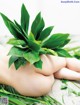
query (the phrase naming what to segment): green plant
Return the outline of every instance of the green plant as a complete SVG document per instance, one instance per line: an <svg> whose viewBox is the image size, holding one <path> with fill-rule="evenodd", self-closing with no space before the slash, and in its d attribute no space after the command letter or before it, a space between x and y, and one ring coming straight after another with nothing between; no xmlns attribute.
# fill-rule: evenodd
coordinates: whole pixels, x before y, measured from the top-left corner
<svg viewBox="0 0 80 105"><path fill-rule="evenodd" d="M12 87L4 85L0 85L0 97L8 97L9 103L9 105L38 105L36 104L45 105L54 105L52 104L57 105L62 105L60 102L53 98L47 95L46 96L36 97L38 98L34 97L29 97L23 96L17 93Z"/></svg>
<svg viewBox="0 0 80 105"><path fill-rule="evenodd" d="M41 17L41 13L39 12L35 18L31 26L31 28L30 32L28 32L29 28L29 24L30 16L24 4L23 4L21 8L21 24L18 24L14 19L14 22L13 22L6 16L2 13L0 13L3 19L5 24L9 30L10 32L14 37L15 38L10 39L8 42L8 44L14 45L13 46L9 52L8 55L12 55L11 56L9 60L9 67L14 63L16 69L17 69L21 66L27 64L25 63L29 62L35 66L36 67L41 69L42 67L42 62L40 58L40 55L43 54L49 54L66 57L71 57L71 55L64 49L62 48L70 41L69 36L69 34L65 34L59 33L50 35L51 32L53 28L53 26L50 26L46 28L43 27L45 27L45 23L43 18Z"/></svg>

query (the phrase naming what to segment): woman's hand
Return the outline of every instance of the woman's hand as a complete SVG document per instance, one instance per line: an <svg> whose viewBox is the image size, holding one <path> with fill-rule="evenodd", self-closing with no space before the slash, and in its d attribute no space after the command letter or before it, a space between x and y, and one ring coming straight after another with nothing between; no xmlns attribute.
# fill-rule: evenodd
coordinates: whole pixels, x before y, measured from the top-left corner
<svg viewBox="0 0 80 105"><path fill-rule="evenodd" d="M43 55L45 54L41 55L41 59L43 62L42 66L42 70L41 70L37 68L35 68L35 71L44 75L50 75L54 73L62 68L66 66L66 59L64 57L60 57L51 55Z"/></svg>

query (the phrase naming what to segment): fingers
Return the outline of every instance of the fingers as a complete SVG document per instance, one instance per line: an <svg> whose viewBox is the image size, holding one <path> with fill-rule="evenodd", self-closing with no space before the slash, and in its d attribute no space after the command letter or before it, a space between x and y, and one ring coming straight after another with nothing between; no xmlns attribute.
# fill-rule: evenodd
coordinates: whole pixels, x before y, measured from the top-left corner
<svg viewBox="0 0 80 105"><path fill-rule="evenodd" d="M40 70L36 68L35 67L35 71L44 75L50 75L54 73L62 68L66 66L66 61L64 57L59 57L51 55L47 55L49 54L45 55L44 54L42 55L41 56L41 60L43 61L42 70Z"/></svg>
<svg viewBox="0 0 80 105"><path fill-rule="evenodd" d="M55 73L54 72L54 77L59 79L63 79L74 80L80 80L80 73L76 72L77 71L73 71L71 70L66 68L62 68L62 69L58 71Z"/></svg>
<svg viewBox="0 0 80 105"><path fill-rule="evenodd" d="M67 68L68 68L75 71L80 72L80 60L79 60L75 58L66 58Z"/></svg>

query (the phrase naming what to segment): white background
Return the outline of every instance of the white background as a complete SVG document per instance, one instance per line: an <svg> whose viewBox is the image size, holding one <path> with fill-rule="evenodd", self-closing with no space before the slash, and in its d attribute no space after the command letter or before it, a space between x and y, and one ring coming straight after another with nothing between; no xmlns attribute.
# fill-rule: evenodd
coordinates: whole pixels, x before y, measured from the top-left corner
<svg viewBox="0 0 80 105"><path fill-rule="evenodd" d="M43 17L46 23L46 26L50 25L54 25L55 27L53 31L55 34L55 32L60 33L58 32L64 33L68 33L76 35L80 35L80 3L61 3L61 1L59 0L39 0L41 1L37 0L0 0L0 12L4 13L6 15L12 20L16 19L19 23L20 21L20 11L22 3L24 3L26 7L30 14L31 18L31 23L32 21L36 15L37 13L41 11ZM4 35L8 35L10 34L3 22L2 18L0 16L0 36Z"/></svg>

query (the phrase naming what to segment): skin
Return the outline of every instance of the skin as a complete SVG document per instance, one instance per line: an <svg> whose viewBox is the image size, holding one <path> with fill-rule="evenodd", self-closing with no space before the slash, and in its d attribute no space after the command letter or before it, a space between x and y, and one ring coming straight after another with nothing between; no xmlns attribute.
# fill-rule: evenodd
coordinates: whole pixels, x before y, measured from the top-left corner
<svg viewBox="0 0 80 105"><path fill-rule="evenodd" d="M80 80L80 61L74 58L67 58L59 57L51 55L41 55L41 60L43 61L43 65L42 70L39 69L34 67L34 66L29 63L28 63L24 66L20 67L19 70L16 71L14 67L14 65L12 65L9 69L8 67L8 63L9 57L7 55L7 51L9 51L9 49L8 49L4 51L2 50L0 50L1 57L2 57L0 61L0 82L1 84L5 84L9 85L13 87L21 94L27 96L35 96L35 97L44 95L48 93L51 89L53 85L54 81L54 77L60 79L65 78L63 79L76 80Z"/></svg>

